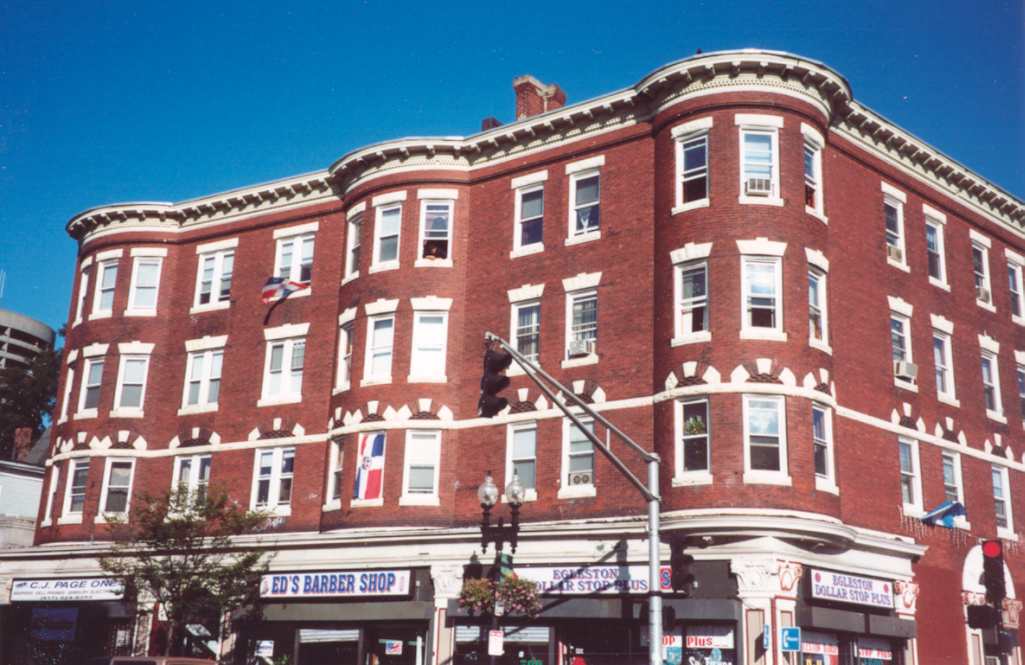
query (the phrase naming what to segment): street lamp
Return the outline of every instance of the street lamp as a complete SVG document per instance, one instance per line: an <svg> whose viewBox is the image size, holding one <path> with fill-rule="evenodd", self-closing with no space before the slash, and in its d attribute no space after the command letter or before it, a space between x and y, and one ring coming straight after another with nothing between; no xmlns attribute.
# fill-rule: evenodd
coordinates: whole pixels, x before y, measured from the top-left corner
<svg viewBox="0 0 1025 665"><path fill-rule="evenodd" d="M481 529L482 553L486 552L489 544L494 542L495 550L495 561L490 576L494 585L495 593L491 615L491 630L498 630L498 618L503 611L498 602L497 589L500 575L499 570L502 563L502 553L505 543L509 543L512 552L516 551L519 526L519 510L525 495L525 489L514 469L512 479L505 489L505 497L511 508L511 524L506 525L503 518L499 518L498 523L493 525L491 521L491 511L500 498L498 488L490 471L486 473L484 481L478 488L478 496L482 510ZM490 665L495 665L496 657L490 656ZM482 646L487 642L482 639Z"/></svg>

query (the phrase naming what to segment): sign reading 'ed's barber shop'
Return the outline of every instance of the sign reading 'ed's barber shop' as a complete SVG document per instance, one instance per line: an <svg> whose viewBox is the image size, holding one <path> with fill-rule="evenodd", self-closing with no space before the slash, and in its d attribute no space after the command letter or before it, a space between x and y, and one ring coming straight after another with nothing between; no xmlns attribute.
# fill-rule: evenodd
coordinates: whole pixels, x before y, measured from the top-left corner
<svg viewBox="0 0 1025 665"><path fill-rule="evenodd" d="M260 590L260 598L292 598L386 596L401 596L410 594L411 570L326 571L274 574L262 575Z"/></svg>
<svg viewBox="0 0 1025 665"><path fill-rule="evenodd" d="M888 581L872 579L841 573L811 569L811 588L813 598L883 608L892 609L894 605L892 584Z"/></svg>

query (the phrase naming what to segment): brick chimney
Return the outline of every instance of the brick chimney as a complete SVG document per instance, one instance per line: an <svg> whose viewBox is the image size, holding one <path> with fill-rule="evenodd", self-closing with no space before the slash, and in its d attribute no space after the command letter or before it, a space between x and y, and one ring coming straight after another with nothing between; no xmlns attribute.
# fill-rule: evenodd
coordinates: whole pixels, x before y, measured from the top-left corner
<svg viewBox="0 0 1025 665"><path fill-rule="evenodd" d="M29 427L21 427L14 430L14 461L23 462L26 460L32 446L32 439L33 429Z"/></svg>
<svg viewBox="0 0 1025 665"><path fill-rule="evenodd" d="M516 119L518 120L533 116L565 106L566 97L564 91L556 84L544 84L529 74L513 79L513 85L516 97Z"/></svg>

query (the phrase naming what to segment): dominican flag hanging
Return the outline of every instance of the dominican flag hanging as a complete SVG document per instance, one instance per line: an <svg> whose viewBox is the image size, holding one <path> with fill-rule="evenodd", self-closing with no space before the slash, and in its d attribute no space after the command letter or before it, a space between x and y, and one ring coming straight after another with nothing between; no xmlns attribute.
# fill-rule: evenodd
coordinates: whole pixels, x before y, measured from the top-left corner
<svg viewBox="0 0 1025 665"><path fill-rule="evenodd" d="M267 304L285 298L293 292L307 288L308 284L285 279L281 277L269 277L263 286L261 296L263 304Z"/></svg>
<svg viewBox="0 0 1025 665"><path fill-rule="evenodd" d="M931 526L936 525L938 520L940 525L949 528L953 528L955 517L966 517L966 509L960 502L946 500L938 506L921 517L922 522Z"/></svg>
<svg viewBox="0 0 1025 665"><path fill-rule="evenodd" d="M356 472L353 495L353 499L362 500L370 500L381 499L383 495L383 475L385 448L385 433L375 433L362 435L359 440L358 453L358 464Z"/></svg>

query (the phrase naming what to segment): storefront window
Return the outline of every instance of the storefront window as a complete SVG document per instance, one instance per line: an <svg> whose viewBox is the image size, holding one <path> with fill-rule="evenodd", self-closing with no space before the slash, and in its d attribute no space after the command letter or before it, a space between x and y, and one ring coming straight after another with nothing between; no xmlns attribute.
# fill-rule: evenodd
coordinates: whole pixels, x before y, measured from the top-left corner
<svg viewBox="0 0 1025 665"><path fill-rule="evenodd" d="M839 646L837 637L820 633L804 631L802 637L800 665L839 665Z"/></svg>
<svg viewBox="0 0 1025 665"><path fill-rule="evenodd" d="M504 655L496 659L498 665L552 665L549 646L552 635L552 628L545 626L505 626ZM455 665L483 665L489 661L486 643L481 642L487 638L487 629L482 630L480 626L462 626L456 626L456 645L454 659Z"/></svg>

